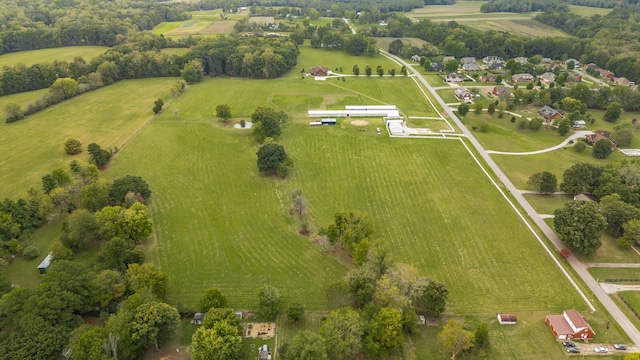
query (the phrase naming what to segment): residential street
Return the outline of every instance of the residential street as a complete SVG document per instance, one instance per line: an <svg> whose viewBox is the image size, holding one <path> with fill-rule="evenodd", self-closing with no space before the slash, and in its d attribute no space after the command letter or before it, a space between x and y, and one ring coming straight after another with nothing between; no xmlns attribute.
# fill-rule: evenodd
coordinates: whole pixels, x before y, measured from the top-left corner
<svg viewBox="0 0 640 360"><path fill-rule="evenodd" d="M445 109L446 115L453 120L477 151L486 163L499 178L507 189L528 215L550 240L558 251L565 247L554 232L537 213L535 209L529 204L520 192L502 172L497 165L473 135L458 118L421 74L413 69L410 64L399 58L386 52L381 50L380 53L400 64L405 66L416 75L417 79L428 89L441 106ZM635 344L640 344L640 332L587 271L587 266L571 255L567 260L568 262L602 304Z"/></svg>

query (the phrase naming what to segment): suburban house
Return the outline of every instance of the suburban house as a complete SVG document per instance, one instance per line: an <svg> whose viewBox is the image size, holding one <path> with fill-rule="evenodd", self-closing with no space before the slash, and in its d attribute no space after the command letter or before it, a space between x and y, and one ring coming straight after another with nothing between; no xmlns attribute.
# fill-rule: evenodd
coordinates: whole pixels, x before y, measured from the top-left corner
<svg viewBox="0 0 640 360"><path fill-rule="evenodd" d="M462 68L466 71L477 71L481 69L480 66L475 63L464 63L463 65L462 63Z"/></svg>
<svg viewBox="0 0 640 360"><path fill-rule="evenodd" d="M511 93L510 88L507 86L498 86L494 87L491 93L494 96L502 98L507 99L510 97Z"/></svg>
<svg viewBox="0 0 640 360"><path fill-rule="evenodd" d="M458 99L466 102L467 101L472 101L473 97L473 93L472 95L469 90L463 87L459 87L461 88L456 89L454 93L454 94Z"/></svg>
<svg viewBox="0 0 640 360"><path fill-rule="evenodd" d="M454 60L455 60L455 57L453 56L444 56L442 60L442 63L445 64L449 61Z"/></svg>
<svg viewBox="0 0 640 360"><path fill-rule="evenodd" d="M513 59L515 60L514 61L524 65L528 63L528 59L525 57L517 57Z"/></svg>
<svg viewBox="0 0 640 360"><path fill-rule="evenodd" d="M528 73L523 73L521 74L517 74L512 76L512 80L515 82L533 82L534 80L534 76Z"/></svg>
<svg viewBox="0 0 640 360"><path fill-rule="evenodd" d="M595 198L590 195L582 193L575 195L573 198L574 201L588 201L595 202L596 200Z"/></svg>
<svg viewBox="0 0 640 360"><path fill-rule="evenodd" d="M579 339L584 340L593 339L595 333L584 317L577 311L573 309L564 311L562 315L550 315L546 317L546 322L556 338L559 340L564 340Z"/></svg>
<svg viewBox="0 0 640 360"><path fill-rule="evenodd" d="M490 64L496 62L500 62L504 63L504 59L502 57L496 56L487 56L482 59L484 64Z"/></svg>
<svg viewBox="0 0 640 360"><path fill-rule="evenodd" d="M612 72L607 70L602 69L598 69L600 76L606 79L613 80L615 76L616 75Z"/></svg>
<svg viewBox="0 0 640 360"><path fill-rule="evenodd" d="M443 65L441 63L435 62L433 63L431 63L430 67L431 71L434 71L439 72L443 71Z"/></svg>
<svg viewBox="0 0 640 360"><path fill-rule="evenodd" d="M582 80L582 76L580 73L576 72L572 72L567 76L567 80L569 81L576 82L581 82Z"/></svg>
<svg viewBox="0 0 640 360"><path fill-rule="evenodd" d="M602 135L603 137L610 138L612 132L605 130L598 129L600 130L596 130L595 133L598 134Z"/></svg>
<svg viewBox="0 0 640 360"><path fill-rule="evenodd" d="M328 76L329 70L327 67L320 66L316 66L311 69L311 76L322 77Z"/></svg>
<svg viewBox="0 0 640 360"><path fill-rule="evenodd" d="M585 70L588 69L599 69L599 66L597 64L593 63L590 63L588 64L583 67Z"/></svg>
<svg viewBox="0 0 640 360"><path fill-rule="evenodd" d="M445 80L446 82L451 83L455 83L462 82L464 81L464 77L462 75L455 73L450 73L446 75Z"/></svg>
<svg viewBox="0 0 640 360"><path fill-rule="evenodd" d="M259 360L271 360L271 352L267 344L263 345L259 348L258 357Z"/></svg>
<svg viewBox="0 0 640 360"><path fill-rule="evenodd" d="M579 67L580 64L578 60L571 58L564 61L563 60L563 64L567 65L572 62L573 62L575 68Z"/></svg>
<svg viewBox="0 0 640 360"><path fill-rule="evenodd" d="M538 111L539 115L543 117L546 121L550 122L554 120L559 117L563 117L562 116L559 111L556 110L550 107L545 105Z"/></svg>
<svg viewBox="0 0 640 360"><path fill-rule="evenodd" d="M492 70L503 70L505 65L505 63L500 61L490 63L487 67L487 69Z"/></svg>
<svg viewBox="0 0 640 360"><path fill-rule="evenodd" d="M542 63L545 64L550 64L552 61L552 59L548 57L544 57L543 59L542 57Z"/></svg>
<svg viewBox="0 0 640 360"><path fill-rule="evenodd" d="M555 74L554 74L550 72L546 72L539 76L540 81L545 83L548 84L552 83L554 82L556 78Z"/></svg>
<svg viewBox="0 0 640 360"><path fill-rule="evenodd" d="M611 144L612 149L616 149L616 144L610 139L602 134L597 132L596 134L587 135L585 138L586 142L591 146L595 145L598 141L605 139L612 143Z"/></svg>
<svg viewBox="0 0 640 360"><path fill-rule="evenodd" d="M471 64L476 62L476 58L474 57L462 57L460 61L462 65L463 64Z"/></svg>
<svg viewBox="0 0 640 360"><path fill-rule="evenodd" d="M479 77L480 82L496 82L497 77L494 75L483 75Z"/></svg>
<svg viewBox="0 0 640 360"><path fill-rule="evenodd" d="M516 315L512 314L498 314L497 317L498 320L501 325L514 325L518 322L517 321Z"/></svg>
<svg viewBox="0 0 640 360"><path fill-rule="evenodd" d="M633 83L624 77L614 77L613 81L614 85L625 86L631 86L632 84Z"/></svg>
<svg viewBox="0 0 640 360"><path fill-rule="evenodd" d="M420 61L420 56L416 54L417 55L413 55L411 58L413 62L419 63Z"/></svg>

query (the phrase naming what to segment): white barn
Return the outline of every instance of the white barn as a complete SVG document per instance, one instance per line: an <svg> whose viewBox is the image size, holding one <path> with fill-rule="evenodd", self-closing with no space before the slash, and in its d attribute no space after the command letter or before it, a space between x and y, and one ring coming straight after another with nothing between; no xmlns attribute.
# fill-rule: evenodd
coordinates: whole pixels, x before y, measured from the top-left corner
<svg viewBox="0 0 640 360"><path fill-rule="evenodd" d="M308 116L311 117L333 118L338 117L399 117L400 115L395 105L349 105L345 106L345 110L308 110Z"/></svg>

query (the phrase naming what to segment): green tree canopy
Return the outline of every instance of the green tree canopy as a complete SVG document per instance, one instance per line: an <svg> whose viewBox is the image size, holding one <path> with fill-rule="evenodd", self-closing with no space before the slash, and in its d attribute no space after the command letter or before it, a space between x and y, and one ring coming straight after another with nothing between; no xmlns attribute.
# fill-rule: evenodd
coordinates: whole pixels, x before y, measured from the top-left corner
<svg viewBox="0 0 640 360"><path fill-rule="evenodd" d="M265 318L269 319L273 319L280 311L282 307L282 297L278 289L270 285L264 285L260 290L258 294L259 306L259 311Z"/></svg>
<svg viewBox="0 0 640 360"><path fill-rule="evenodd" d="M212 308L225 308L227 305L227 301L225 297L221 291L217 288L211 288L206 290L202 297L200 301L200 311L204 312L208 312Z"/></svg>
<svg viewBox="0 0 640 360"><path fill-rule="evenodd" d="M527 183L529 186L531 188L538 193L543 194L551 194L555 192L557 188L557 180L555 176L551 173L547 171L543 171L543 172L532 174Z"/></svg>
<svg viewBox="0 0 640 360"><path fill-rule="evenodd" d="M151 264L147 263L143 264L137 264L129 264L128 268L125 274L127 284L130 289L136 292L142 292L149 288L158 298L163 298L166 294L168 282L168 275L160 271Z"/></svg>
<svg viewBox="0 0 640 360"><path fill-rule="evenodd" d="M592 154L595 158L603 159L606 158L613 152L612 145L611 141L608 139L600 139L593 145Z"/></svg>
<svg viewBox="0 0 640 360"><path fill-rule="evenodd" d="M232 115L230 106L227 104L220 104L216 106L216 117L217 117L221 120L226 123L231 117Z"/></svg>
<svg viewBox="0 0 640 360"><path fill-rule="evenodd" d="M597 203L589 201L572 201L565 204L563 208L557 209L554 213L554 227L560 238L567 246L574 248L586 255L594 253L601 245L601 237L600 232L606 228L607 224L605 217L600 212Z"/></svg>
<svg viewBox="0 0 640 360"><path fill-rule="evenodd" d="M326 346L322 337L316 333L307 330L303 330L295 335L291 342L288 345L286 349L286 359L307 360L324 360L328 359Z"/></svg>
<svg viewBox="0 0 640 360"><path fill-rule="evenodd" d="M607 107L606 111L603 118L605 121L615 123L620 117L622 113L622 107L620 103L616 102L611 102Z"/></svg>
<svg viewBox="0 0 640 360"><path fill-rule="evenodd" d="M89 325L82 325L74 330L72 330L68 346L72 350L71 359L74 360L94 359L99 360L107 360L112 359L104 352L103 345L107 340L106 328Z"/></svg>
<svg viewBox="0 0 640 360"><path fill-rule="evenodd" d="M461 351L467 350L473 346L474 335L471 331L465 330L462 324L455 320L450 320L443 328L443 329L438 335L438 339L447 350L452 354L451 359L455 359L456 355Z"/></svg>
<svg viewBox="0 0 640 360"><path fill-rule="evenodd" d="M237 360L243 358L242 347L242 340L241 333L238 328L224 321L219 321L214 324L212 328L208 328L203 326L197 329L192 338L191 351L192 358L195 360Z"/></svg>
<svg viewBox="0 0 640 360"><path fill-rule="evenodd" d="M332 311L322 325L320 329L320 333L325 340L327 348L332 359L337 359L342 360L351 359L362 350L362 338L364 334L365 325L359 313L352 309L346 307Z"/></svg>
<svg viewBox="0 0 640 360"><path fill-rule="evenodd" d="M599 177L602 173L602 168L597 166L585 163L578 163L571 166L571 167L564 171L563 176L563 181L560 185L560 189L571 194L575 194L587 192L591 192L598 182Z"/></svg>
<svg viewBox="0 0 640 360"><path fill-rule="evenodd" d="M174 334L178 327L180 319L179 313L176 308L165 303L157 302L147 302L139 306L135 311L131 325L131 336L132 340L138 342L144 347L154 343L157 352L159 342L169 338Z"/></svg>
<svg viewBox="0 0 640 360"><path fill-rule="evenodd" d="M69 215L63 227L65 231L61 239L62 243L67 247L75 251L83 249L98 237L98 231L100 227L98 223L95 219L92 213L84 209L78 209Z"/></svg>
<svg viewBox="0 0 640 360"><path fill-rule="evenodd" d="M393 308L383 307L373 317L369 323L364 340L364 348L366 353L371 356L379 356L387 354L390 350L395 348L401 344L404 340L404 336L402 330L402 315L397 309Z"/></svg>
<svg viewBox="0 0 640 360"><path fill-rule="evenodd" d="M126 175L114 181L109 195L111 203L114 205L119 205L123 204L126 196L129 193L139 194L144 200L148 200L152 194L148 184L140 176Z"/></svg>
<svg viewBox="0 0 640 360"><path fill-rule="evenodd" d="M266 107L258 107L251 116L254 126L252 133L257 142L262 143L267 138L277 139L281 134L281 127L288 120L288 116L284 111Z"/></svg>
<svg viewBox="0 0 640 360"><path fill-rule="evenodd" d="M277 173L278 169L287 159L287 155L285 151L283 146L275 143L269 143L261 146L257 153L257 162L258 170L262 173L273 175Z"/></svg>

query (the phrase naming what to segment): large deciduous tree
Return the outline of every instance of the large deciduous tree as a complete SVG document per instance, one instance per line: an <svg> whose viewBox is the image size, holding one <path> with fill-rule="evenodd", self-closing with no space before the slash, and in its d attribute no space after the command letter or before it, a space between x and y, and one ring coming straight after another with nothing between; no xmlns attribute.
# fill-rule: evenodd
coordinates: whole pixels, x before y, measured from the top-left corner
<svg viewBox="0 0 640 360"><path fill-rule="evenodd" d="M306 330L298 333L287 346L286 351L286 359L307 360L324 360L328 359L326 346L322 337L316 333Z"/></svg>
<svg viewBox="0 0 640 360"><path fill-rule="evenodd" d="M237 360L243 358L242 349L242 340L241 333L238 328L224 321L218 321L211 328L203 326L197 329L192 338L191 351L191 355L194 360Z"/></svg>
<svg viewBox="0 0 640 360"><path fill-rule="evenodd" d="M433 316L440 316L445 310L449 292L447 286L443 283L432 280L425 284L421 284L416 287L412 300L413 305L418 312L424 313Z"/></svg>
<svg viewBox="0 0 640 360"><path fill-rule="evenodd" d="M282 296L278 289L270 285L264 285L260 290L258 294L259 306L259 311L265 318L272 319L279 313L282 307Z"/></svg>
<svg viewBox="0 0 640 360"><path fill-rule="evenodd" d="M261 146L257 152L257 163L258 169L261 173L265 173L271 175L275 175L278 171L279 167L286 163L287 158L287 154L283 146L275 143L272 143Z"/></svg>
<svg viewBox="0 0 640 360"><path fill-rule="evenodd" d="M107 164L112 156L112 152L101 148L98 144L94 143L88 144L87 150L90 155L90 159L91 163L95 165L99 168Z"/></svg>
<svg viewBox="0 0 640 360"><path fill-rule="evenodd" d="M473 346L474 335L471 331L465 330L462 324L455 320L450 320L443 328L443 329L438 335L438 339L447 350L452 354L450 359L454 360L457 354L461 351L467 350Z"/></svg>
<svg viewBox="0 0 640 360"><path fill-rule="evenodd" d="M574 248L587 255L594 253L601 245L600 232L606 228L607 224L605 217L600 212L597 203L589 201L572 201L565 204L563 208L557 209L554 213L554 227L560 238L566 245Z"/></svg>
<svg viewBox="0 0 640 360"><path fill-rule="evenodd" d="M225 308L227 305L227 301L225 297L221 291L217 288L211 288L206 290L203 296L200 301L200 311L207 313L211 308Z"/></svg>
<svg viewBox="0 0 640 360"><path fill-rule="evenodd" d="M145 201L149 199L152 193L148 185L145 180L138 176L126 175L114 181L109 195L111 203L114 205L119 205L123 204L128 193L132 193L141 196Z"/></svg>
<svg viewBox="0 0 640 360"><path fill-rule="evenodd" d="M597 166L585 163L578 163L571 166L571 167L564 171L563 176L563 181L560 185L560 189L571 194L576 194L580 193L591 192L598 182L599 177L602 173L602 168Z"/></svg>
<svg viewBox="0 0 640 360"><path fill-rule="evenodd" d="M607 107L606 111L603 118L605 121L615 123L620 117L622 113L622 107L620 103L616 102L611 102Z"/></svg>
<svg viewBox="0 0 640 360"><path fill-rule="evenodd" d="M550 194L555 192L557 188L557 180L555 176L551 173L547 171L543 171L543 172L532 174L527 183L532 189L538 193L543 194Z"/></svg>
<svg viewBox="0 0 640 360"><path fill-rule="evenodd" d="M88 325L82 325L72 331L68 346L72 351L71 360L96 359L94 360L107 360L112 359L104 352L103 345L107 340L107 335L104 327L99 327Z"/></svg>
<svg viewBox="0 0 640 360"><path fill-rule="evenodd" d="M226 123L230 119L232 115L230 106L227 104L220 104L216 106L216 117L217 117L221 120Z"/></svg>
<svg viewBox="0 0 640 360"><path fill-rule="evenodd" d="M110 239L116 237L120 237L136 244L138 244L149 237L152 231L152 223L147 207L140 203L135 203L130 208L126 209L119 206L107 206L94 214L96 220L100 226L100 234L103 239Z"/></svg>
<svg viewBox="0 0 640 360"><path fill-rule="evenodd" d="M284 111L266 107L258 107L251 116L251 119L254 125L252 133L257 142L262 143L267 138L277 139L281 134L281 125L285 124L288 119L288 115Z"/></svg>
<svg viewBox="0 0 640 360"><path fill-rule="evenodd" d="M157 302L147 302L136 308L131 325L131 334L132 340L141 343L144 347L154 343L157 352L159 342L169 338L175 333L179 324L180 318L179 314L176 308L165 303Z"/></svg>
<svg viewBox="0 0 640 360"><path fill-rule="evenodd" d="M65 153L69 155L73 155L78 154L82 152L82 145L80 141L76 139L72 138L69 139L64 142Z"/></svg>
<svg viewBox="0 0 640 360"><path fill-rule="evenodd" d="M323 321L320 330L320 334L324 337L328 351L332 359L337 359L342 360L351 359L362 350L362 338L364 334L365 324L359 313L352 309L344 307L331 312L325 321Z"/></svg>
<svg viewBox="0 0 640 360"><path fill-rule="evenodd" d="M593 146L592 153L593 157L601 159L605 159L606 158L613 152L612 145L611 141L608 139L599 139Z"/></svg>
<svg viewBox="0 0 640 360"><path fill-rule="evenodd" d="M149 289L158 297L163 298L166 294L168 283L168 275L160 271L151 264L145 263L147 264L129 264L128 268L125 274L126 281L130 289L137 292L143 292L147 289Z"/></svg>
<svg viewBox="0 0 640 360"><path fill-rule="evenodd" d="M640 209L636 208L636 207L621 200L618 194L606 195L600 199L600 209L608 224L608 230L616 236L618 236L623 225L629 221L635 219L640 219Z"/></svg>
<svg viewBox="0 0 640 360"><path fill-rule="evenodd" d="M188 62L183 68L180 73L183 78L188 84L192 84L200 81L204 76L204 67L201 60L195 59Z"/></svg>
<svg viewBox="0 0 640 360"><path fill-rule="evenodd" d="M70 214L63 226L64 232L61 238L62 243L67 247L74 251L80 250L84 248L97 238L100 227L98 223L95 219L92 213L84 209L79 209Z"/></svg>
<svg viewBox="0 0 640 360"><path fill-rule="evenodd" d="M366 330L364 342L364 348L366 353L371 356L380 356L388 354L388 352L401 344L404 340L404 336L402 330L402 316L398 309L393 308L383 307L372 318Z"/></svg>

